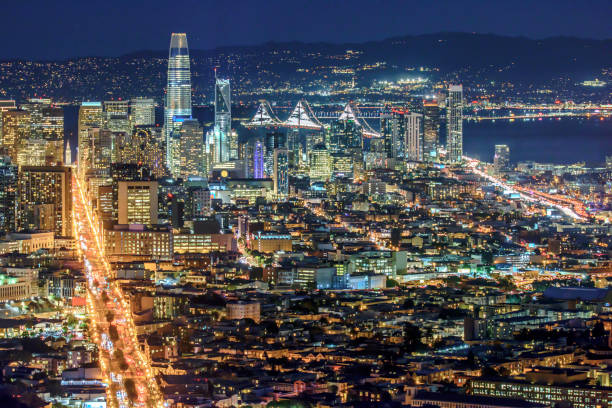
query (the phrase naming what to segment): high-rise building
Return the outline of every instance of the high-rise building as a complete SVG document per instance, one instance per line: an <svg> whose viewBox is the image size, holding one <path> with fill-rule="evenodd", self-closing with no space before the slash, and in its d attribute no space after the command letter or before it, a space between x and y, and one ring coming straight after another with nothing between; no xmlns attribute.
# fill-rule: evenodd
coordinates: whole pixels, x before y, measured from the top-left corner
<svg viewBox="0 0 612 408"><path fill-rule="evenodd" d="M157 224L158 220L158 185L157 181L118 181L117 211L119 224L145 224L143 225Z"/></svg>
<svg viewBox="0 0 612 408"><path fill-rule="evenodd" d="M16 164L20 166L43 166L48 164L46 160L47 147L46 140L30 137L22 141L18 151Z"/></svg>
<svg viewBox="0 0 612 408"><path fill-rule="evenodd" d="M172 167L170 163L173 159L171 154L172 146L172 133L181 122L176 119L190 119L192 114L190 61L186 33L173 33L171 37L169 53L168 68L168 78L165 101L164 124L167 154L168 168Z"/></svg>
<svg viewBox="0 0 612 408"><path fill-rule="evenodd" d="M104 110L103 115L103 128L115 132L121 132L130 133L129 101L125 100L118 100L116 101L104 101L103 106Z"/></svg>
<svg viewBox="0 0 612 408"><path fill-rule="evenodd" d="M463 96L462 85L450 85L448 92L447 105L447 147L448 161L455 163L462 161L463 151Z"/></svg>
<svg viewBox="0 0 612 408"><path fill-rule="evenodd" d="M115 151L113 155L117 163L134 164L140 163L148 167L155 177L159 178L167 176L165 140L164 140L161 128L153 126L136 126L131 134L118 133L115 138L114 143L114 147Z"/></svg>
<svg viewBox="0 0 612 408"><path fill-rule="evenodd" d="M14 163L17 163L18 154L29 137L31 132L31 116L29 112L21 110L10 110L3 112L2 119L3 136L2 145L4 150Z"/></svg>
<svg viewBox="0 0 612 408"><path fill-rule="evenodd" d="M35 98L30 100L27 104L22 105L22 108L30 113L30 133L27 139L34 141L31 144L43 149L43 159L35 163L35 165L53 165L62 164L64 159L63 138L64 140L64 113L62 108L53 105L50 99L43 99ZM28 162L34 164L34 160L28 160Z"/></svg>
<svg viewBox="0 0 612 408"><path fill-rule="evenodd" d="M384 144L384 148L387 158L412 160L417 161L422 160L423 139L422 120L422 115L410 112L406 109L391 108L381 115L381 132Z"/></svg>
<svg viewBox="0 0 612 408"><path fill-rule="evenodd" d="M508 145L495 145L494 166L497 171L506 171L510 169L510 150Z"/></svg>
<svg viewBox="0 0 612 408"><path fill-rule="evenodd" d="M89 164L89 169L101 170L105 170L109 169L112 162L113 144L114 135L112 131L108 129L92 128L88 128L88 138L90 142L89 151L90 152L88 160Z"/></svg>
<svg viewBox="0 0 612 408"><path fill-rule="evenodd" d="M400 158L403 154L403 129L403 117L404 111L397 109L388 109L380 115L380 125L381 133L384 143L384 148L387 158Z"/></svg>
<svg viewBox="0 0 612 408"><path fill-rule="evenodd" d="M332 164L332 169L334 178L353 178L354 174L354 158L352 155L342 152L335 152L330 155L331 160Z"/></svg>
<svg viewBox="0 0 612 408"><path fill-rule="evenodd" d="M271 175L273 174L273 157L275 149L282 149L287 148L287 133L276 128L273 129L267 129L265 134L264 141L264 155L265 153L264 162L264 167L266 174Z"/></svg>
<svg viewBox="0 0 612 408"><path fill-rule="evenodd" d="M4 234L15 230L16 225L17 185L17 178L18 174L16 166L12 164L8 156L0 156L0 233Z"/></svg>
<svg viewBox="0 0 612 408"><path fill-rule="evenodd" d="M233 136L231 130L231 92L229 79L225 79L215 78L215 110L214 114L215 148L215 152L214 159L216 163L222 162L226 162L237 157L237 141L233 142ZM235 152L231 149L236 149Z"/></svg>
<svg viewBox="0 0 612 408"><path fill-rule="evenodd" d="M440 111L437 99L427 99L423 101L423 160L431 162L438 160L440 117Z"/></svg>
<svg viewBox="0 0 612 408"><path fill-rule="evenodd" d="M130 101L130 118L132 127L139 126L155 126L155 102L153 99L145 98L135 98Z"/></svg>
<svg viewBox="0 0 612 408"><path fill-rule="evenodd" d="M331 123L330 130L329 147L332 152L342 151L346 151L346 149L362 149L362 129L354 118L344 116L336 120Z"/></svg>
<svg viewBox="0 0 612 408"><path fill-rule="evenodd" d="M405 151L404 156L406 160L413 161L423 161L423 115L418 113L410 113L405 116Z"/></svg>
<svg viewBox="0 0 612 408"><path fill-rule="evenodd" d="M310 152L309 157L310 166L309 173L311 183L316 182L325 181L330 178L332 171L332 165L329 151L327 150L325 146L321 144L316 144Z"/></svg>
<svg viewBox="0 0 612 408"><path fill-rule="evenodd" d="M63 166L25 166L20 168L18 180L18 197L17 226L18 230L45 230L54 231L56 235L68 237L72 235L72 168Z"/></svg>
<svg viewBox="0 0 612 408"><path fill-rule="evenodd" d="M4 146L3 145L2 128L2 116L3 112L5 112L9 110L13 110L17 109L16 103L15 100L0 100L0 147Z"/></svg>
<svg viewBox="0 0 612 408"><path fill-rule="evenodd" d="M116 222L118 219L119 183L121 182L126 181L152 181L152 174L149 168L141 163L114 163L111 167L112 202L112 219Z"/></svg>
<svg viewBox="0 0 612 408"><path fill-rule="evenodd" d="M274 181L274 194L278 197L287 197L289 193L289 155L288 150L283 148L284 149L275 149L273 154L274 160L273 183Z"/></svg>
<svg viewBox="0 0 612 408"><path fill-rule="evenodd" d="M204 136L203 129L197 120L184 120L180 130L178 139L179 151L179 160L175 163L179 165L172 174L175 177L186 179L190 176L204 177Z"/></svg>
<svg viewBox="0 0 612 408"><path fill-rule="evenodd" d="M78 176L82 179L90 166L90 150L91 142L89 139L89 128L102 128L103 120L102 102L83 102L80 107L78 121L78 149L77 153Z"/></svg>
<svg viewBox="0 0 612 408"><path fill-rule="evenodd" d="M264 171L264 146L261 141L257 140L254 144L253 153L253 178L260 179L265 178Z"/></svg>

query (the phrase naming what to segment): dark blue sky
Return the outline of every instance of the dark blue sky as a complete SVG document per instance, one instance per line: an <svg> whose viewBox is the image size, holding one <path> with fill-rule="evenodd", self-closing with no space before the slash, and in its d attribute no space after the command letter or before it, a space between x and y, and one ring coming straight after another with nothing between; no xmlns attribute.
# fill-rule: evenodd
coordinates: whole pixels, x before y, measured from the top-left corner
<svg viewBox="0 0 612 408"><path fill-rule="evenodd" d="M0 11L2 16L0 58L56 59L90 55L117 55L137 50L167 48L171 32L187 32L190 48L205 49L223 45L255 44L270 41L304 41L359 42L409 34L418 34L445 31L459 31L519 35L537 38L561 35L603 39L612 37L612 0L490 0L486 1L464 0L426 0L422 1L394 0L261 0L257 1L199 0L53 0L12 1L1 0Z"/></svg>

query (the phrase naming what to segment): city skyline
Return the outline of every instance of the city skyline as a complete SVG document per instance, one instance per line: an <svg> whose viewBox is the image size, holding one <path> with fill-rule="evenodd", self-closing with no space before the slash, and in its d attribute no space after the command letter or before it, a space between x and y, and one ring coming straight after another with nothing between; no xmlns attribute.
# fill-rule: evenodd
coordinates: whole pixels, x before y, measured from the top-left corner
<svg viewBox="0 0 612 408"><path fill-rule="evenodd" d="M92 50L113 48L124 30L121 22L137 13L121 46L160 40L156 34L171 25L184 26L165 34L163 52L137 52L123 57L81 58L57 62L4 61L0 63L0 403L5 408L601 408L612 406L612 70L612 40L545 39L452 32L347 44L285 42L293 35L315 39L326 35L376 38L424 16L445 26L493 24L504 32L507 21L522 21L522 32L546 31L571 14L577 25L562 28L569 33L586 17L596 33L602 15L558 0L546 25L532 26L553 3L545 1L525 11L510 3L426 3L349 1L289 3L280 11L274 3L182 1L119 7L113 1L64 7L62 23L44 41L86 24L79 39ZM201 51L187 46L203 42L199 36L211 30L228 43L239 36L257 41L250 29L268 24L261 34L284 42ZM105 42L87 34L93 17L104 25ZM70 17L87 10L91 13L74 22ZM32 8L32 22L46 7ZM27 43L32 30L15 43ZM18 12L7 20L23 21Z"/></svg>

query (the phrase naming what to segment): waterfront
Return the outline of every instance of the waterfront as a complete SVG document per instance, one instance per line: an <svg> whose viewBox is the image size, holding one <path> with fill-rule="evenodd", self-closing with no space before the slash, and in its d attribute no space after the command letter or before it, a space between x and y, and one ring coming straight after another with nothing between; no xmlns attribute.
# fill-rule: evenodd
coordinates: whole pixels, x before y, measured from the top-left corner
<svg viewBox="0 0 612 408"><path fill-rule="evenodd" d="M604 163L606 154L612 155L612 119L586 118L564 118L559 120L555 119L549 119L526 121L512 121L507 120L472 122L464 122L464 151L466 155L486 161L493 161L494 144L507 144L510 148L512 162L533 160L533 161L565 164L585 161L589 165L596 165Z"/></svg>

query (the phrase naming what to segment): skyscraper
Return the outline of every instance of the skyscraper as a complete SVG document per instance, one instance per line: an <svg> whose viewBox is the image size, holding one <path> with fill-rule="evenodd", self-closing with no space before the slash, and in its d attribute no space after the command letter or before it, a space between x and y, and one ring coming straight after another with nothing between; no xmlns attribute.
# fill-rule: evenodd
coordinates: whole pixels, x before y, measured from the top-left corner
<svg viewBox="0 0 612 408"><path fill-rule="evenodd" d="M399 150L399 142L397 124L397 118L393 109L387 109L380 115L380 123L381 135L384 142L384 148L387 158L395 158L397 153Z"/></svg>
<svg viewBox="0 0 612 408"><path fill-rule="evenodd" d="M3 112L2 118L3 136L2 145L6 153L11 159L13 163L17 163L18 154L26 142L30 134L31 116L29 112L21 110L10 110Z"/></svg>
<svg viewBox="0 0 612 408"><path fill-rule="evenodd" d="M179 143L180 147L178 165L178 173L172 176L186 179L190 176L197 176L201 177L205 176L204 171L204 138L203 129L197 120L184 120L179 133Z"/></svg>
<svg viewBox="0 0 612 408"><path fill-rule="evenodd" d="M89 151L89 165L90 169L103 170L108 170L112 162L113 136L113 132L107 129L93 128L88 129L88 138L90 142Z"/></svg>
<svg viewBox="0 0 612 408"><path fill-rule="evenodd" d="M447 148L448 160L452 163L461 162L463 153L463 134L462 130L463 114L463 100L462 85L450 85L448 93L447 106Z"/></svg>
<svg viewBox="0 0 612 408"><path fill-rule="evenodd" d="M108 129L113 132L121 132L130 133L129 106L129 101L118 100L116 101L105 101L103 104L104 109L103 118L103 128Z"/></svg>
<svg viewBox="0 0 612 408"><path fill-rule="evenodd" d="M72 194L71 189L72 177L72 171L71 167L53 166L39 166L33 167L25 166L20 169L18 180L18 209L17 224L18 230L53 230L57 236L72 237Z"/></svg>
<svg viewBox="0 0 612 408"><path fill-rule="evenodd" d="M406 109L400 109L394 108L389 110L381 115L381 131L384 142L384 146L387 158L414 160L419 161L422 157L422 115L416 113L412 113Z"/></svg>
<svg viewBox="0 0 612 408"><path fill-rule="evenodd" d="M273 173L274 193L277 197L287 197L289 192L289 157L287 149L274 149L274 169Z"/></svg>
<svg viewBox="0 0 612 408"><path fill-rule="evenodd" d="M103 117L102 104L99 102L83 102L80 107L78 121L78 154L77 158L78 162L78 177L83 178L90 165L90 150L91 142L89 139L89 128L102 128Z"/></svg>
<svg viewBox="0 0 612 408"><path fill-rule="evenodd" d="M264 144L259 140L255 142L253 152L253 177L257 179L261 179L265 177L264 174Z"/></svg>
<svg viewBox="0 0 612 408"><path fill-rule="evenodd" d="M309 155L310 168L309 173L311 183L325 181L329 179L332 173L332 164L330 154L329 152L323 144L319 144L314 146Z"/></svg>
<svg viewBox="0 0 612 408"><path fill-rule="evenodd" d="M215 78L215 113L214 117L215 145L215 153L214 158L215 162L226 162L237 157L237 141L233 142L233 136L231 130L231 92L229 79L225 79ZM233 144L235 151L231 151Z"/></svg>
<svg viewBox="0 0 612 408"><path fill-rule="evenodd" d="M155 102L153 99L141 98L135 98L130 101L130 117L132 126L155 126Z"/></svg>
<svg viewBox="0 0 612 408"><path fill-rule="evenodd" d="M4 234L15 230L16 224L16 208L17 186L17 166L13 165L8 156L0 156L0 233Z"/></svg>
<svg viewBox="0 0 612 408"><path fill-rule="evenodd" d="M171 164L172 158L171 154L172 148L171 141L172 143L171 135L177 124L181 122L175 119L190 119L192 114L191 97L191 82L190 63L186 33L173 33L171 37L169 53L168 68L168 80L165 101L164 122L165 136L167 144L167 153L168 167L171 168Z"/></svg>
<svg viewBox="0 0 612 408"><path fill-rule="evenodd" d="M423 101L423 113L424 111L423 120L423 160L431 162L437 161L439 144L440 111L437 99L427 99Z"/></svg>
<svg viewBox="0 0 612 408"><path fill-rule="evenodd" d="M413 161L419 161L423 160L423 115L416 113L410 113L405 116L405 151L404 156L406 160Z"/></svg>
<svg viewBox="0 0 612 408"><path fill-rule="evenodd" d="M497 171L504 171L509 170L510 154L510 150L508 145L495 145L494 166Z"/></svg>
<svg viewBox="0 0 612 408"><path fill-rule="evenodd" d="M55 165L63 163L64 113L62 108L54 105L50 99L31 98L27 104L22 105L23 109L30 113L30 132L27 144L36 146L36 149L42 150L39 155L41 156L41 160L28 160L29 163L36 165Z"/></svg>
<svg viewBox="0 0 612 408"><path fill-rule="evenodd" d="M2 114L7 111L17 109L16 105L15 100L0 100L0 146L2 146Z"/></svg>
<svg viewBox="0 0 612 408"><path fill-rule="evenodd" d="M265 134L264 143L265 148L264 151L265 155L264 162L264 166L265 172L269 175L273 175L273 160L274 150L280 148L287 148L287 133L276 128L271 129L267 129Z"/></svg>
<svg viewBox="0 0 612 408"><path fill-rule="evenodd" d="M161 128L153 126L136 126L131 134L118 133L114 141L114 145L115 151L114 156L117 163L136 164L141 163L148 167L155 177L160 178L167 176L166 159L166 150Z"/></svg>

